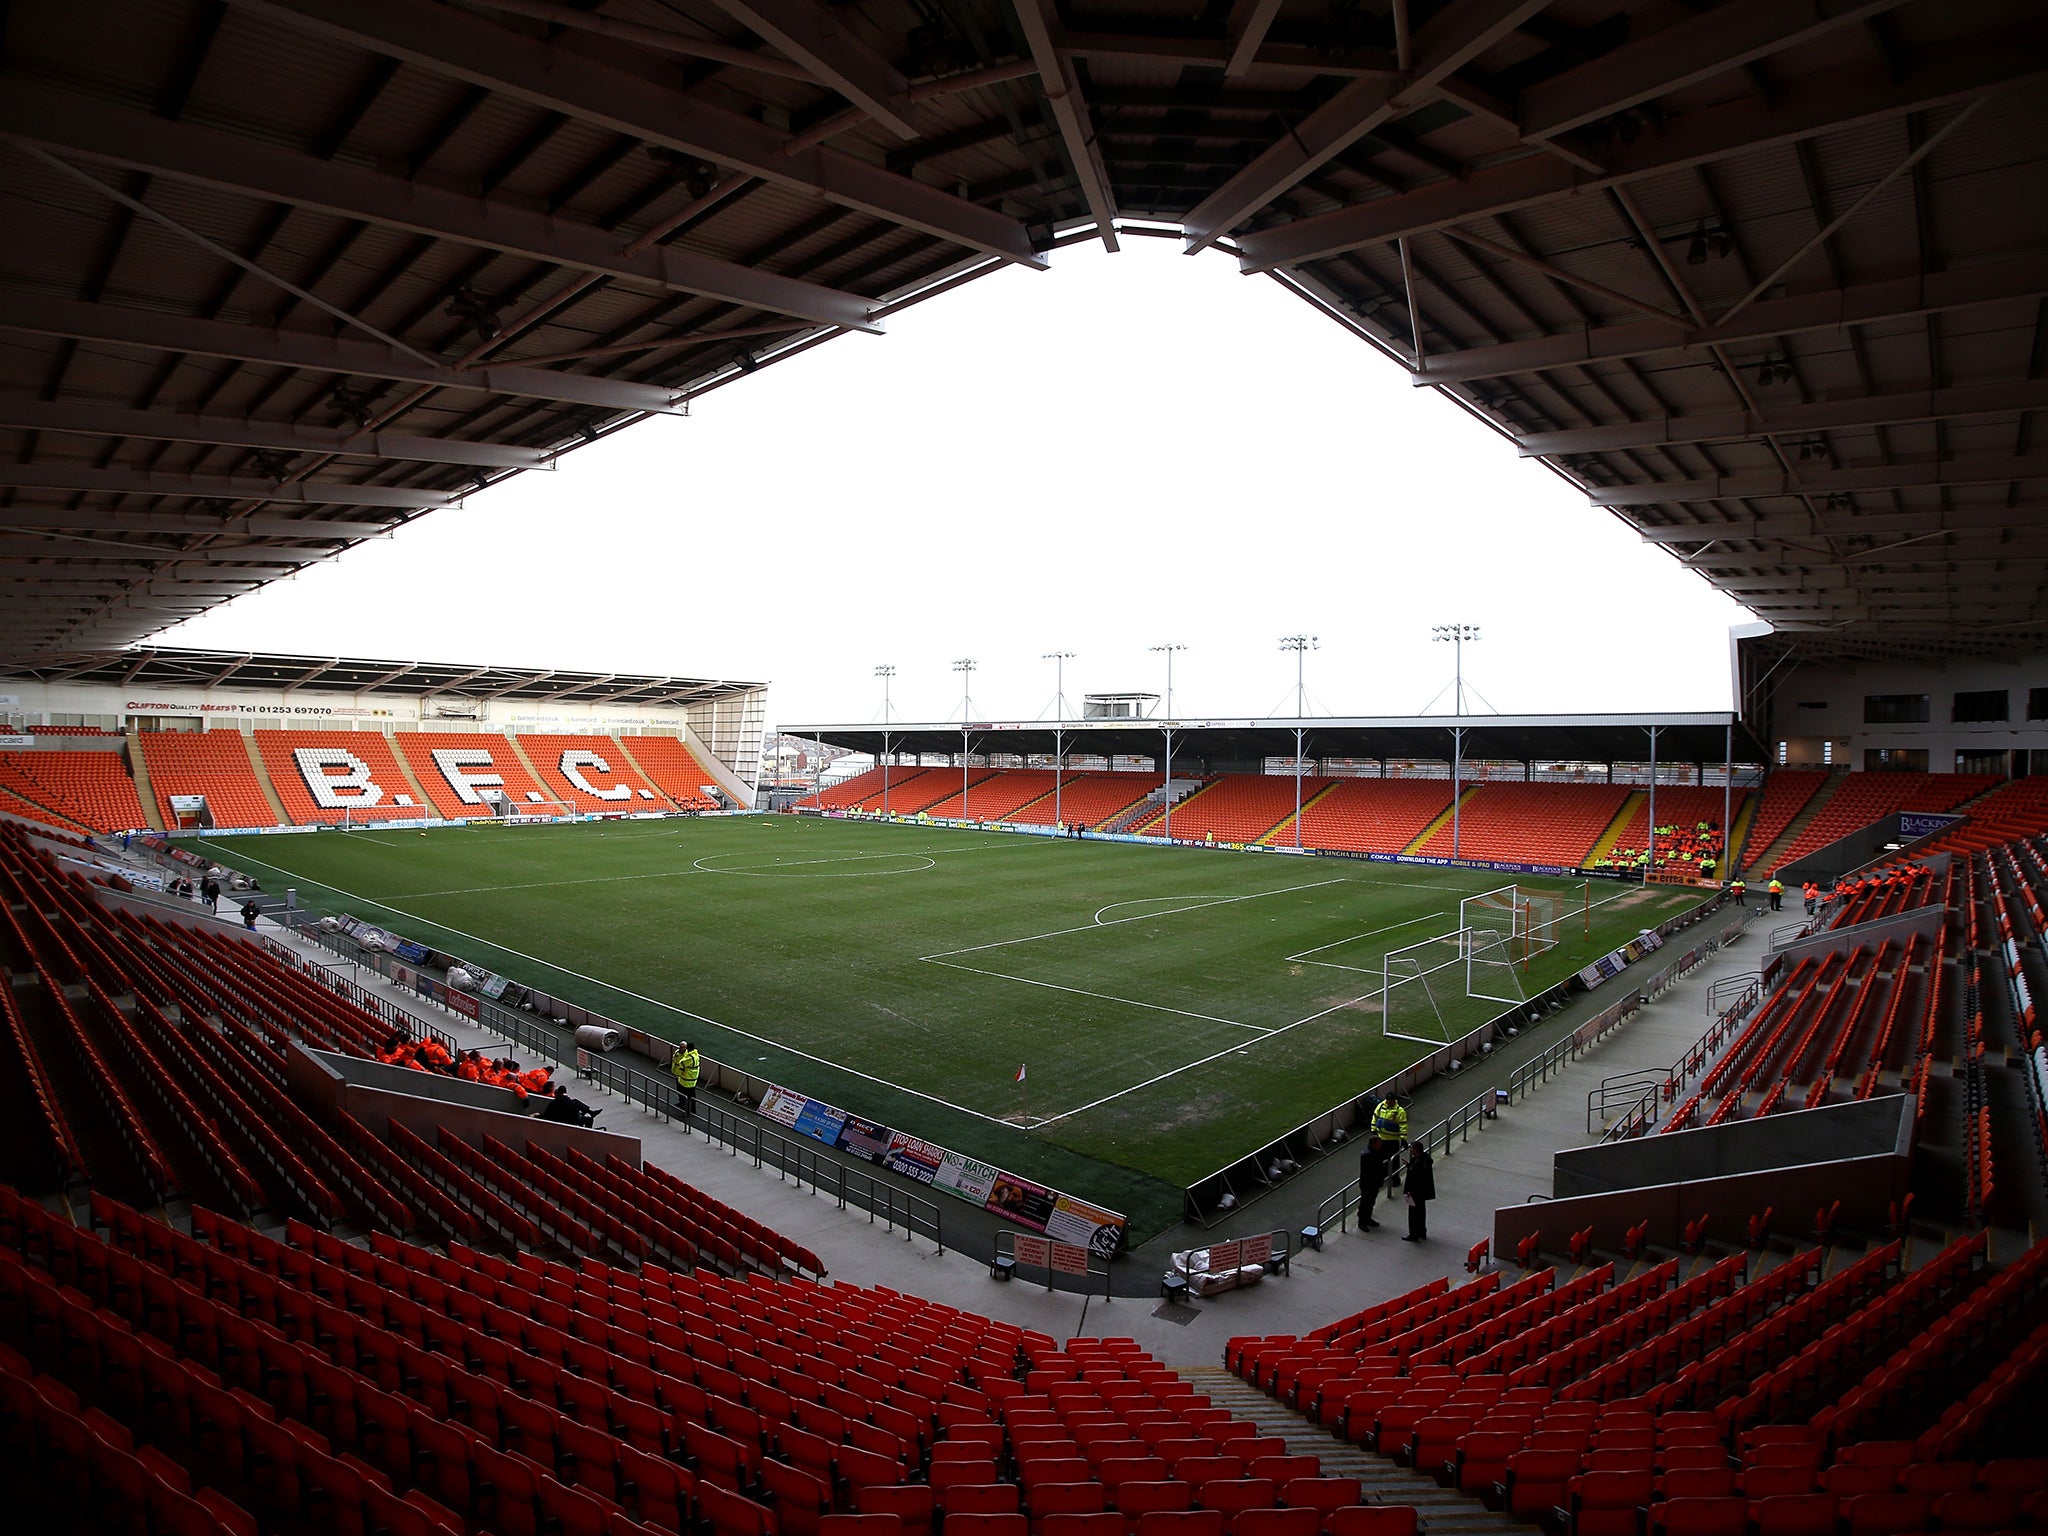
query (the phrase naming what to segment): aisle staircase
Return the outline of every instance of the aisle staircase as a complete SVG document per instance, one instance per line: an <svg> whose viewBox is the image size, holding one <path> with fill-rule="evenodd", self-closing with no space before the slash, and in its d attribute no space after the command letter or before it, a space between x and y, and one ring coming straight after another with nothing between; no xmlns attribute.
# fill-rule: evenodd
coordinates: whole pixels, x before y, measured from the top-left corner
<svg viewBox="0 0 2048 1536"><path fill-rule="evenodd" d="M127 732L123 755L135 783L139 800L148 826L154 831L161 832L166 830L163 818L150 782L145 756L141 744L139 728L131 722Z"/></svg>
<svg viewBox="0 0 2048 1536"><path fill-rule="evenodd" d="M1847 780L1849 769L1839 768L1831 772L1828 781L1820 786L1772 844L1753 857L1746 847L1730 870L1740 869L1752 874L1762 874L1778 868L1782 856L1817 817ZM1763 791L1759 791L1756 797L1760 802Z"/></svg>
<svg viewBox="0 0 2048 1536"><path fill-rule="evenodd" d="M1480 786L1474 783L1463 786L1459 795L1445 806L1444 810L1435 818L1414 838L1399 851L1405 854L1413 854L1425 846L1439 830L1451 824L1454 814L1459 812L1459 808L1474 795Z"/></svg>
<svg viewBox="0 0 2048 1536"><path fill-rule="evenodd" d="M613 731L607 738L625 761L655 793L658 798L657 802L662 808L671 810L680 809L676 801L644 768L639 762L622 734Z"/></svg>
<svg viewBox="0 0 2048 1536"><path fill-rule="evenodd" d="M1342 781L1333 781L1304 800L1298 813L1291 811L1274 827L1257 839L1258 843L1268 846L1293 846L1295 839L1294 829L1298 816L1303 816L1320 801L1338 789Z"/></svg>
<svg viewBox="0 0 2048 1536"><path fill-rule="evenodd" d="M262 753L258 748L251 729L245 728L238 733L250 761L256 782L279 827L294 825L294 819L286 810L270 774Z"/></svg>
<svg viewBox="0 0 2048 1536"><path fill-rule="evenodd" d="M1180 1367L1177 1372L1217 1407L1227 1409L1234 1418L1254 1422L1262 1436L1282 1436L1290 1453L1314 1454L1320 1459L1323 1475L1360 1478L1365 1503L1414 1506L1425 1531L1439 1536L1531 1536L1531 1528L1455 1490L1439 1486L1431 1478L1339 1439L1220 1367Z"/></svg>
<svg viewBox="0 0 2048 1536"><path fill-rule="evenodd" d="M1637 810L1648 802L1647 792L1638 790L1630 793L1609 824L1586 855L1584 862L1587 867L1595 867L1618 842L1622 833L1628 828Z"/></svg>

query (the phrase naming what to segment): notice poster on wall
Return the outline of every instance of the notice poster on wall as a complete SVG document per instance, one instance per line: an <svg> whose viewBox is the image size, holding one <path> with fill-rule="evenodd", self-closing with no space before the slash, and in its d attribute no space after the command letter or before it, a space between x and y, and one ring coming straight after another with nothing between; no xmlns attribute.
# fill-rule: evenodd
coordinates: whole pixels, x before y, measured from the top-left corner
<svg viewBox="0 0 2048 1536"><path fill-rule="evenodd" d="M1065 1194L1059 1194L1046 1224L1047 1235L1060 1241L1085 1245L1098 1254L1113 1254L1122 1244L1123 1217Z"/></svg>
<svg viewBox="0 0 2048 1536"><path fill-rule="evenodd" d="M764 1093L757 1111L765 1117L785 1127L793 1129L797 1118L808 1100L806 1096L771 1085Z"/></svg>
<svg viewBox="0 0 2048 1536"><path fill-rule="evenodd" d="M998 1173L993 1165L975 1160L950 1150L943 1153L933 1181L935 1187L977 1206L985 1206Z"/></svg>
<svg viewBox="0 0 2048 1536"><path fill-rule="evenodd" d="M888 1149L883 1158L884 1165L893 1171L926 1184L933 1183L946 1149L899 1131L891 1135Z"/></svg>
<svg viewBox="0 0 2048 1536"><path fill-rule="evenodd" d="M430 952L428 947L415 941L401 939L393 935L391 942L391 952L400 959L416 965L426 961Z"/></svg>
<svg viewBox="0 0 2048 1536"><path fill-rule="evenodd" d="M985 1208L1000 1217L1039 1232L1045 1230L1057 1197L1051 1190L1033 1181L1003 1170L996 1175Z"/></svg>
<svg viewBox="0 0 2048 1536"><path fill-rule="evenodd" d="M863 1118L849 1115L845 1118L840 1131L838 1145L840 1149L864 1161L881 1162L886 1156L894 1133L891 1128Z"/></svg>
<svg viewBox="0 0 2048 1536"><path fill-rule="evenodd" d="M482 978L478 989L482 996L494 1000L502 997L508 985L508 978L492 973L486 973Z"/></svg>

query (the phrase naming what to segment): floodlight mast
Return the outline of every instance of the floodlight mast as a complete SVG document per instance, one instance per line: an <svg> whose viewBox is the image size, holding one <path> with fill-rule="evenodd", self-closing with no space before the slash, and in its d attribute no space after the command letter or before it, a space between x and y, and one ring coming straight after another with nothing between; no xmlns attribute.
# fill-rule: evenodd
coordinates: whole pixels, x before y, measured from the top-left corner
<svg viewBox="0 0 2048 1536"><path fill-rule="evenodd" d="M963 744L962 763L962 807L960 820L968 820L969 768L969 723L971 712L970 677L977 664L973 658L961 658L952 663L952 669L961 674L963 679L963 708L962 731Z"/></svg>
<svg viewBox="0 0 2048 1536"><path fill-rule="evenodd" d="M1162 722L1165 741L1165 755L1162 791L1164 803L1164 836L1171 842L1171 814L1173 802L1171 788L1171 767L1173 736L1173 658L1175 653L1188 649L1183 643L1168 643L1149 647L1151 651L1165 653L1167 674L1166 689L1166 719Z"/></svg>
<svg viewBox="0 0 2048 1536"><path fill-rule="evenodd" d="M1462 645L1468 641L1476 642L1481 638L1478 625L1465 623L1434 626L1432 631L1435 642L1451 642L1454 646L1454 714L1461 718L1464 713L1464 694L1462 680ZM1463 726L1454 726L1453 791L1453 859L1460 857L1460 816Z"/></svg>
<svg viewBox="0 0 2048 1536"><path fill-rule="evenodd" d="M1301 783L1305 738L1305 731L1300 723L1305 717L1305 652L1318 647L1318 637L1311 635L1295 635L1280 638L1280 648L1297 654L1297 725L1295 731L1294 777L1295 785L1294 831L1296 850L1302 849L1302 788Z"/></svg>
<svg viewBox="0 0 2048 1536"><path fill-rule="evenodd" d="M882 809L886 818L890 813L889 795L890 779L890 767L888 761L889 724L891 711L890 700L890 681L897 672L893 663L875 666L874 675L882 680L884 685L883 738L883 798Z"/></svg>
<svg viewBox="0 0 2048 1536"><path fill-rule="evenodd" d="M1055 734L1055 828L1060 831L1064 828L1061 797L1061 770L1063 759L1063 721L1064 717L1063 664L1065 659L1074 659L1076 653L1068 652L1043 653L1042 659L1053 659L1056 665Z"/></svg>

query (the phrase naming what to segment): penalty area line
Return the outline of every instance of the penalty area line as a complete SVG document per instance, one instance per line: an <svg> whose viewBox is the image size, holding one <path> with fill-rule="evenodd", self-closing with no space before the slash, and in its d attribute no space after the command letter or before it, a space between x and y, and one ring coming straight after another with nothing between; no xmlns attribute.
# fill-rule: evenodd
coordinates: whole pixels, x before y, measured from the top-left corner
<svg viewBox="0 0 2048 1536"><path fill-rule="evenodd" d="M848 1075L996 1125L1009 1125L1004 1119L883 1078L767 1037L566 967L541 957L513 949L498 941L447 926L434 920L326 882L317 882L323 888L344 897L438 928L442 931L604 989L612 993L712 1027ZM239 851L237 861L260 864L292 879L309 878Z"/></svg>
<svg viewBox="0 0 2048 1536"><path fill-rule="evenodd" d="M1172 1014L1180 1017L1216 1023L1256 1031L1263 1035L1275 1032L1270 1027L1092 991L1026 977L969 966L942 959L932 959L931 963L973 974L1121 1004L1127 1006Z"/></svg>
<svg viewBox="0 0 2048 1536"><path fill-rule="evenodd" d="M1194 900L1189 906L1076 926L920 956L923 961L939 961L951 956L1028 943L1075 933L1089 932L1133 922L1168 916L1218 905L1235 903L1344 883L1352 883L1348 877L1336 877L1331 879L1235 896ZM1111 908L1098 908L1098 914ZM1166 900L1187 898L1156 898Z"/></svg>

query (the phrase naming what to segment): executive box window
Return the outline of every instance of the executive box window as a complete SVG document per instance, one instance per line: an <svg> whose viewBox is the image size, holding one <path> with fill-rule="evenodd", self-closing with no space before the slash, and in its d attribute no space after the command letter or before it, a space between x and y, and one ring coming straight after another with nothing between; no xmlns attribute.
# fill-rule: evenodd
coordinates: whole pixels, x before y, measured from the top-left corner
<svg viewBox="0 0 2048 1536"><path fill-rule="evenodd" d="M1923 748L1873 748L1866 748L1864 767L1866 771L1898 771L1927 772L1929 765L1929 752Z"/></svg>
<svg viewBox="0 0 2048 1536"><path fill-rule="evenodd" d="M1951 721L1959 723L2003 722L2009 718L2008 691L2003 689L1958 692L1954 696Z"/></svg>
<svg viewBox="0 0 2048 1536"><path fill-rule="evenodd" d="M1955 755L1955 771L1960 774L2007 776L2010 754L2003 749L1986 751L1958 750Z"/></svg>
<svg viewBox="0 0 2048 1536"><path fill-rule="evenodd" d="M1930 719L1930 696L1925 694L1866 695L1864 702L1864 720L1866 724L1889 724L1928 723Z"/></svg>
<svg viewBox="0 0 2048 1536"><path fill-rule="evenodd" d="M2048 687L2036 687L2029 690L2027 717L2030 721L2048 719Z"/></svg>

